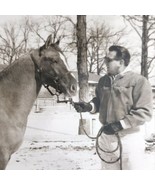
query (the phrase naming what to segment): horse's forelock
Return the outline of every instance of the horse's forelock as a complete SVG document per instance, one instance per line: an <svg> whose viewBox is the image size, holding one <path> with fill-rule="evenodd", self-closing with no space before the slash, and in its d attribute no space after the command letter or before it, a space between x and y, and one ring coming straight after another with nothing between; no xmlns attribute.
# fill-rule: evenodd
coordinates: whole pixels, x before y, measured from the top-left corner
<svg viewBox="0 0 155 185"><path fill-rule="evenodd" d="M68 63L66 58L59 46L56 44L51 44L50 46L54 48L59 54L60 57L63 61L68 71L70 71ZM41 51L45 49L45 45L44 44L41 48L40 46L39 52L39 56L41 56Z"/></svg>

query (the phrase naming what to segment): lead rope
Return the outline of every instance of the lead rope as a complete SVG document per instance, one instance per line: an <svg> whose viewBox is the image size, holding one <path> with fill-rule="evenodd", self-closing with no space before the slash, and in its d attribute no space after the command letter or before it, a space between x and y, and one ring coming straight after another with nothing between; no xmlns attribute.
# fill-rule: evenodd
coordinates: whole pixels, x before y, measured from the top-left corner
<svg viewBox="0 0 155 185"><path fill-rule="evenodd" d="M109 164L113 164L119 161L120 163L120 170L122 170L122 145L120 137L118 133L115 133L115 135L117 139L117 145L115 149L111 151L109 151L103 150L99 144L99 139L101 135L103 132L103 127L105 126L102 126L98 132L96 137L93 137L89 135L88 134L85 129L83 125L84 125L83 122L82 114L80 111L80 118L82 123L82 127L81 127L88 138L95 140L96 140L96 151L100 159L104 162ZM108 161L103 158L100 153L100 151L104 152L105 153L113 153L117 151L119 148L119 156L116 160L112 161Z"/></svg>
<svg viewBox="0 0 155 185"><path fill-rule="evenodd" d="M86 136L91 139L96 140L96 151L99 157L102 161L106 163L111 164L115 163L120 160L120 170L122 170L122 145L120 137L117 132L115 135L117 139L117 146L114 150L110 151L106 151L101 148L99 144L99 139L101 135L103 132L103 125L98 132L96 137L93 137L88 134L85 129L83 125L83 119L81 111L80 113L80 117L82 124L82 128ZM113 153L117 151L119 149L120 149L119 156L116 160L112 161L107 161L101 157L101 155L99 151L100 150L105 153ZM59 98L59 94L55 93L55 94L50 90L48 85L43 84L44 86L49 92L52 96L56 95L57 99L57 103L68 103L68 102L72 105L74 105L74 103L71 97L69 100L60 101Z"/></svg>

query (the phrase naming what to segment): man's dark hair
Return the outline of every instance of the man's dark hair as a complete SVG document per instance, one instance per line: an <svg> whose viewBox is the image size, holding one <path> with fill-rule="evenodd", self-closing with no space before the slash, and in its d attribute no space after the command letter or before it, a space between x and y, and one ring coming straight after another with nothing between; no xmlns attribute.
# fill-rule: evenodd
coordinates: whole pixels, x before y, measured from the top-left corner
<svg viewBox="0 0 155 185"><path fill-rule="evenodd" d="M116 58L119 60L123 59L125 62L124 61L125 66L129 66L128 65L130 61L130 55L129 51L125 48L121 46L114 45L110 47L109 50L110 51L116 51Z"/></svg>

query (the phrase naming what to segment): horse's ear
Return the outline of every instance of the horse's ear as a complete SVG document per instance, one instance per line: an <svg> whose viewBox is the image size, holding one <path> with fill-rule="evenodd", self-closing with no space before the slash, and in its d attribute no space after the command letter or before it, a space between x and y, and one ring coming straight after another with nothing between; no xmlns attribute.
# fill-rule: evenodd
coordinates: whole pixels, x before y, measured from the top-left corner
<svg viewBox="0 0 155 185"><path fill-rule="evenodd" d="M55 44L59 46L60 40L57 40Z"/></svg>
<svg viewBox="0 0 155 185"><path fill-rule="evenodd" d="M49 48L47 47L50 46L52 43L52 35L49 35L45 43L45 48Z"/></svg>

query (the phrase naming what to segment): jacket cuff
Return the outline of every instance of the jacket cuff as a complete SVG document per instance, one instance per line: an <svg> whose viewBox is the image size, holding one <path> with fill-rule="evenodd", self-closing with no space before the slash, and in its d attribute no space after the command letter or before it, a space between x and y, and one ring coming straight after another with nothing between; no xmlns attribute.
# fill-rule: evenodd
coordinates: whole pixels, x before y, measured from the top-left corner
<svg viewBox="0 0 155 185"><path fill-rule="evenodd" d="M127 129L132 127L130 126L127 124L126 124L124 120L120 120L121 126L122 124L123 129Z"/></svg>
<svg viewBox="0 0 155 185"><path fill-rule="evenodd" d="M92 102L90 102L90 103L92 107L91 111L89 112L93 114L96 113L96 107L94 103Z"/></svg>

